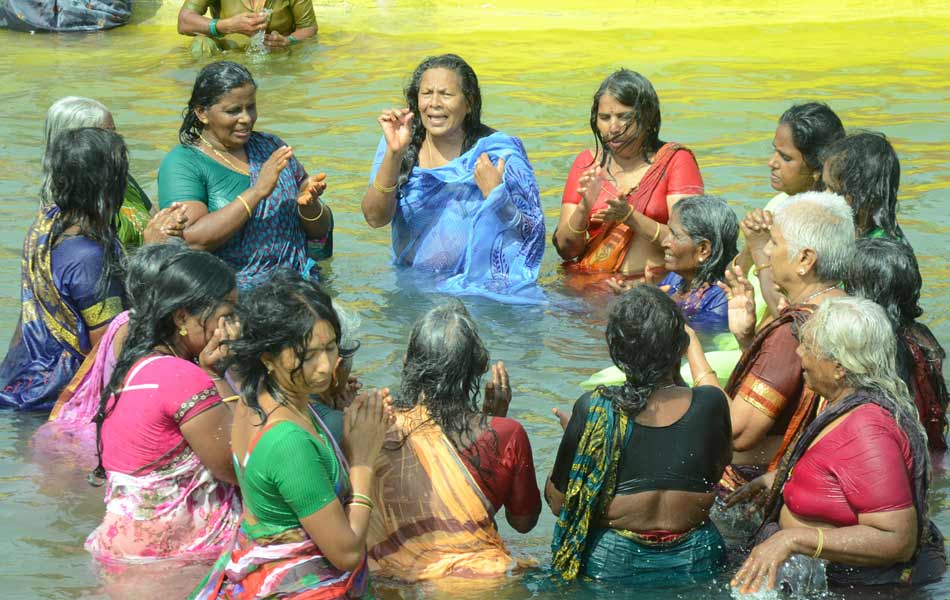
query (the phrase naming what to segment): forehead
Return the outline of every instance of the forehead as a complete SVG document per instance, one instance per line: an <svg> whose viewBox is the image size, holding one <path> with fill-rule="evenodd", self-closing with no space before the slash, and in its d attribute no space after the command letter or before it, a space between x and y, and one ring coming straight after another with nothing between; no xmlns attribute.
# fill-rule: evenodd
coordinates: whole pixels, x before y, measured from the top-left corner
<svg viewBox="0 0 950 600"><path fill-rule="evenodd" d="M420 89L430 88L449 89L457 89L461 86L458 74L454 70L440 67L427 69L423 74L420 80Z"/></svg>
<svg viewBox="0 0 950 600"><path fill-rule="evenodd" d="M308 346L309 349L316 349L325 347L328 344L336 340L336 334L331 324L325 320L319 320L315 323L311 333L310 340Z"/></svg>
<svg viewBox="0 0 950 600"><path fill-rule="evenodd" d="M604 93L598 101L598 112L613 113L622 113L633 112L635 108L624 104L608 93Z"/></svg>
<svg viewBox="0 0 950 600"><path fill-rule="evenodd" d="M781 148L785 151L799 153L797 148L794 143L793 136L790 126L786 123L783 123L778 126L775 133L773 144L777 147Z"/></svg>
<svg viewBox="0 0 950 600"><path fill-rule="evenodd" d="M248 82L243 85L232 89L219 98L215 105L244 104L254 102L256 95L256 87Z"/></svg>

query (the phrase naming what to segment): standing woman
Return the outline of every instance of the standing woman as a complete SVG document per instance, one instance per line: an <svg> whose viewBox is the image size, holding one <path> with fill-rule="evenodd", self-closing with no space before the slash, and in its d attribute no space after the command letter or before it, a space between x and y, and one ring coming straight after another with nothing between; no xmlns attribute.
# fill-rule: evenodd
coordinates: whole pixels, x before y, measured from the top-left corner
<svg viewBox="0 0 950 600"><path fill-rule="evenodd" d="M652 84L641 74L621 68L603 81L594 96L590 114L590 126L596 141L595 149L581 152L572 165L563 193L560 219L553 241L560 256L568 262L570 271L586 273L616 273L620 278L658 283L665 275L662 242L670 230L666 225L672 205L683 196L703 194L704 189L699 169L691 151L680 144L662 142L659 137L661 121L659 101Z"/></svg>
<svg viewBox="0 0 950 600"><path fill-rule="evenodd" d="M21 315L6 357L0 367L0 406L27 410L48 411L114 317L124 310L124 294L121 282L121 252L113 224L128 183L128 164L126 147L121 137L113 132L96 128L82 128L63 132L54 140L51 148L49 193L52 204L42 209L27 233L23 248L21 291Z"/></svg>
<svg viewBox="0 0 950 600"><path fill-rule="evenodd" d="M214 252L236 270L238 288L243 290L256 285L279 267L289 267L307 276L316 277L316 261L332 253L332 211L319 200L326 187L325 174L309 177L289 146L275 136L252 131L257 118L256 85L248 69L236 63L223 61L208 64L198 74L179 134L180 144L171 150L162 161L158 172L159 200L163 208L176 201L183 203L189 220L182 236L192 248Z"/></svg>
<svg viewBox="0 0 950 600"><path fill-rule="evenodd" d="M459 56L448 54L426 58L416 69L404 93L408 108L385 110L378 120L384 132L377 149L367 190L361 203L365 220L374 228L392 224L392 251L395 264L448 277L440 284L441 292L482 295L508 302L534 302L539 294L535 288L544 246L544 224L538 187L522 141L497 131L481 123L481 94L477 78L471 67Z"/></svg>

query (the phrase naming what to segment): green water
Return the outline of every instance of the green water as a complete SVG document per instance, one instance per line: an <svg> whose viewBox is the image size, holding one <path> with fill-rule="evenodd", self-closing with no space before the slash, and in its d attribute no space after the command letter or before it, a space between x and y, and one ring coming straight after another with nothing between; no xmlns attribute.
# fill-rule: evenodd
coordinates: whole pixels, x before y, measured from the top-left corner
<svg viewBox="0 0 950 600"><path fill-rule="evenodd" d="M696 10L668 11L656 17L664 29L650 29L650 3L629 3L632 8L594 15L579 2L524 2L538 13L448 4L360 1L352 3L318 2L319 41L250 66L258 82L259 130L276 133L290 143L309 170L329 173L328 199L336 214L336 254L327 270L331 294L363 317L356 370L367 385L393 385L410 323L436 300L417 293L388 266L388 230L370 230L358 209L379 132L374 119L382 108L397 105L408 73L425 55L453 50L467 58L481 77L485 122L524 140L540 183L549 233L556 222L564 177L577 152L592 143L587 121L590 97L601 79L616 67L627 66L648 75L660 95L663 113L662 138L687 144L695 151L709 192L723 195L741 214L771 197L766 162L777 116L794 101L817 99L830 103L848 127L882 130L891 138L902 160L901 222L917 252L924 277L924 319L947 346L950 341L950 307L943 302L950 280L946 241L950 222L944 202L950 186L950 118L946 114L950 92L950 41L947 15L929 17L924 2L893 15L871 2L867 21L839 22L850 11L838 8L826 23L792 23L827 9L814 0L796 6L743 13L733 1L706 20L700 2L687 2ZM169 8L137 4L136 25L106 33L74 36L0 33L0 174L0 336L10 335L19 311L19 247L36 208L44 112L51 102L68 94L91 96L109 106L130 147L133 173L154 198L157 164L173 144L194 75L204 62L192 58L171 24ZM144 575L132 586L95 573L81 543L102 517L101 489L88 488L81 473L31 460L28 441L42 417L0 413L0 594L9 598L179 598L203 570ZM560 433L550 407L568 408L579 393L576 383L610 362L602 339L606 297L586 298L578 309L508 307L485 302L469 302L493 357L508 364L516 395L510 412L529 429L541 480L550 470ZM491 592L500 598L627 595L625 590L593 587L550 590L541 576L531 575ZM535 531L523 537L501 526L516 553L548 564L553 518L546 511ZM950 532L949 478L938 463L931 507L943 531ZM463 590L395 588L385 596L483 597L491 593L476 587ZM729 597L722 582L696 589L649 593L648 597ZM551 292L561 291L558 257L549 245L540 280ZM943 599L950 597L950 578L905 597ZM517 31L470 32L507 27ZM892 589L873 596L895 597Z"/></svg>

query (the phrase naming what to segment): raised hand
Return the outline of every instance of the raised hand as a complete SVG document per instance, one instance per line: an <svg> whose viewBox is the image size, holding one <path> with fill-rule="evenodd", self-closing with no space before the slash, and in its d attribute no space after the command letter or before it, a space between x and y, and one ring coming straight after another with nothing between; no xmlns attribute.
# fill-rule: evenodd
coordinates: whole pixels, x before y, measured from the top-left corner
<svg viewBox="0 0 950 600"><path fill-rule="evenodd" d="M261 168L260 172L254 186L261 193L262 197L266 197L270 195L275 188L281 172L286 168L293 154L293 149L289 146L282 146L272 152L270 156Z"/></svg>
<svg viewBox="0 0 950 600"><path fill-rule="evenodd" d="M377 120L381 127L389 150L396 153L401 153L405 151L411 141L412 131L412 121L414 116L409 108L384 110Z"/></svg>
<svg viewBox="0 0 950 600"><path fill-rule="evenodd" d="M182 238L184 229L187 225L188 219L184 203L175 202L170 206L157 212L149 221L143 233L143 239L145 244L156 243L162 242L169 237L177 237Z"/></svg>
<svg viewBox="0 0 950 600"><path fill-rule="evenodd" d="M297 203L299 207L314 206L319 202L319 198L326 189L327 185L326 180L327 177L325 173L318 173L317 175L311 176L304 181L301 185L297 199Z"/></svg>
<svg viewBox="0 0 950 600"><path fill-rule="evenodd" d="M488 197L492 191L502 183L505 166L505 160L499 157L497 165L493 164L487 153L482 153L476 161L474 169L474 178L484 198Z"/></svg>
<svg viewBox="0 0 950 600"><path fill-rule="evenodd" d="M256 32L265 28L267 21L267 16L257 12L247 12L227 18L218 20L217 29L221 34L239 33L250 36Z"/></svg>
<svg viewBox="0 0 950 600"><path fill-rule="evenodd" d="M372 467L375 463L386 437L387 430L394 420L390 391L385 388L381 390L373 390L356 398L344 411L343 428L343 448L351 466L359 465Z"/></svg>
<svg viewBox="0 0 950 600"><path fill-rule="evenodd" d="M503 363L500 361L491 367L492 375L491 379L485 384L483 411L486 415L492 416L506 417L512 397L509 381L508 373Z"/></svg>
<svg viewBox="0 0 950 600"><path fill-rule="evenodd" d="M770 231L772 224L772 213L761 209L755 209L747 214L745 218L741 221L740 226L747 244L754 257L761 254L770 237Z"/></svg>
<svg viewBox="0 0 950 600"><path fill-rule="evenodd" d="M632 213L632 207L627 201L623 193L618 193L617 197L607 200L607 207L601 215L604 222L614 222L623 223Z"/></svg>
<svg viewBox="0 0 950 600"><path fill-rule="evenodd" d="M756 323L755 304L755 294L753 286L744 276L742 268L737 265L734 274L728 270L725 275L725 282L718 282L717 285L725 292L728 302L728 315L729 329L740 342L751 340L754 333Z"/></svg>
<svg viewBox="0 0 950 600"><path fill-rule="evenodd" d="M237 338L240 334L240 323L235 319L228 320L224 317L220 317L212 336L207 342L204 348L199 354L199 366L207 372L216 376L220 376L222 372L221 363L229 354L229 348L226 342Z"/></svg>
<svg viewBox="0 0 950 600"><path fill-rule="evenodd" d="M603 169L599 165L585 170L579 179L577 191L581 199L578 205L578 209L583 209L585 213L589 212L595 205L601 189Z"/></svg>

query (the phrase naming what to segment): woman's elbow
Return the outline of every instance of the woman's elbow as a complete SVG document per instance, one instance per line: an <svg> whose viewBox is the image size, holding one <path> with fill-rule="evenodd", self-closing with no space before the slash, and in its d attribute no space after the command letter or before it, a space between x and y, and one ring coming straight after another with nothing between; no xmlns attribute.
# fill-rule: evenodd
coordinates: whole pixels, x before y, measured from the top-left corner
<svg viewBox="0 0 950 600"><path fill-rule="evenodd" d="M541 508L539 505L537 510L533 515L523 516L512 516L506 513L506 519L512 528L519 533L523 534L527 534L536 526L539 519Z"/></svg>
<svg viewBox="0 0 950 600"><path fill-rule="evenodd" d="M345 551L338 553L326 553L326 556L333 566L343 571L352 571L358 568L363 559L365 549L362 547L351 551Z"/></svg>
<svg viewBox="0 0 950 600"><path fill-rule="evenodd" d="M189 23L189 11L183 9L179 11L177 21L177 30L180 35L194 35L195 32Z"/></svg>

